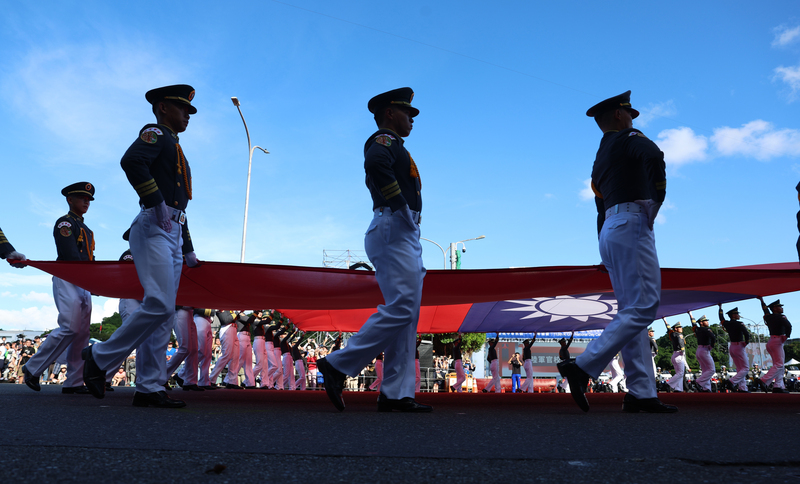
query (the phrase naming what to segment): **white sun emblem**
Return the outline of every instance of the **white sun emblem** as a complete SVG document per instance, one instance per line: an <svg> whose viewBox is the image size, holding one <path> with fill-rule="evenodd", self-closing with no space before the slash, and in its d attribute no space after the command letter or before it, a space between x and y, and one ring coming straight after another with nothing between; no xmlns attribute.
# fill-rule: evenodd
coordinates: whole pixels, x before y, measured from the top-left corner
<svg viewBox="0 0 800 484"><path fill-rule="evenodd" d="M558 321L569 317L582 322L587 322L590 318L594 318L611 320L617 312L617 301L613 299L601 300L603 294L580 296L560 296L552 298L536 298L525 300L510 300L505 302L520 304L520 307L504 309L502 311L514 311L531 312L520 319L530 319L550 316L550 322Z"/></svg>

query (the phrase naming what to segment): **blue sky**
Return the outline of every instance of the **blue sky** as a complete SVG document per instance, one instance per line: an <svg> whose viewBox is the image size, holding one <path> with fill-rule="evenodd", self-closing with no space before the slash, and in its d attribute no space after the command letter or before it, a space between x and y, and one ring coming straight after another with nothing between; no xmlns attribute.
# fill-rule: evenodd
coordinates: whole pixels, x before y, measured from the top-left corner
<svg viewBox="0 0 800 484"><path fill-rule="evenodd" d="M254 142L272 153L254 153L246 262L321 266L323 250L363 250L363 233L371 216L369 195L364 183L362 144L376 128L365 104L375 93L411 85L420 114L406 145L421 170L424 201L422 235L443 245L485 234L484 240L468 242L463 268L597 264L594 202L587 195L587 183L601 133L584 111L599 100L632 89L632 104L643 114L633 123L665 151L668 175L667 200L655 229L662 267L725 267L796 260L796 185L800 175L800 12L793 1L774 1L769 8L750 2L653 3L541 2L404 2L400 8L368 1L326 2L294 0L286 2L161 2L157 4L92 2L68 5L61 2L18 3L5 9L0 22L0 44L5 55L0 72L0 124L3 134L3 229L16 248L34 260L54 260L53 224L68 209L59 189L76 181L91 181L98 189L86 221L96 234L98 259L117 259L127 246L121 236L137 212L137 199L118 162L143 125L154 119L143 93L162 84L187 83L195 86L197 112L180 141L194 174L194 198L187 210L196 251L201 260L239 261L247 168L246 136L231 96L238 96ZM18 270L0 264L0 328L53 328L56 315L49 276L32 269ZM442 252L423 241L425 263L430 270L442 267ZM94 320L113 313L117 301L94 298ZM782 295L790 321L800 309L800 296ZM739 304L746 318L759 319L760 310L753 302Z"/></svg>

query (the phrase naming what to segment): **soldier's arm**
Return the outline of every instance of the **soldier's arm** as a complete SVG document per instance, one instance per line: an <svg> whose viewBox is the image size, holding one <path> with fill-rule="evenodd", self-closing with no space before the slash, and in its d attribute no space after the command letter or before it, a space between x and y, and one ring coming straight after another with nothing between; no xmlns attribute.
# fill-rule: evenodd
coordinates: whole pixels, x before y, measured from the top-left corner
<svg viewBox="0 0 800 484"><path fill-rule="evenodd" d="M149 208L160 204L164 199L150 171L151 164L157 159L166 143L162 136L169 136L162 128L155 128L161 131L162 135L149 131L150 137L143 134L130 146L122 158L120 164L130 183L136 191L145 207ZM153 135L157 139L153 142L145 141L145 139L153 141Z"/></svg>
<svg viewBox="0 0 800 484"><path fill-rule="evenodd" d="M722 304L719 304L719 308L718 312L720 324L725 322L724 315L723 311ZM724 329L724 326L723 327Z"/></svg>
<svg viewBox="0 0 800 484"><path fill-rule="evenodd" d="M759 299L764 315L767 316L771 314L769 310L762 297L757 298Z"/></svg>

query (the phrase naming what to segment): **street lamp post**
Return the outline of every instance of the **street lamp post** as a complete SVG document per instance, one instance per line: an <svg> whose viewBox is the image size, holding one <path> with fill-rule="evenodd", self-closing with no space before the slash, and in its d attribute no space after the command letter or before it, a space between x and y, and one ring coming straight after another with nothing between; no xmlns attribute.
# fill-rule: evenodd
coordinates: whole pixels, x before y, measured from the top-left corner
<svg viewBox="0 0 800 484"><path fill-rule="evenodd" d="M445 250L442 246L435 242L429 239L422 237L419 239L424 240L432 243L439 247L443 254L443 269L447 269L446 264L446 254Z"/></svg>
<svg viewBox="0 0 800 484"><path fill-rule="evenodd" d="M251 146L251 142L248 128L240 107L240 103L237 97L230 97L235 107L236 106L244 125L246 132L248 144L249 156L246 191L245 205L242 241L240 262L244 263L245 259L246 237L249 202L249 197L251 177L252 157L255 149L259 149L266 154L270 154L267 150L259 146Z"/></svg>
<svg viewBox="0 0 800 484"><path fill-rule="evenodd" d="M482 234L481 236L474 238L467 239L450 244L451 269L457 269L457 256L458 244L460 243L464 246L463 249L464 253L466 250L465 242L468 241L484 239L486 237Z"/></svg>

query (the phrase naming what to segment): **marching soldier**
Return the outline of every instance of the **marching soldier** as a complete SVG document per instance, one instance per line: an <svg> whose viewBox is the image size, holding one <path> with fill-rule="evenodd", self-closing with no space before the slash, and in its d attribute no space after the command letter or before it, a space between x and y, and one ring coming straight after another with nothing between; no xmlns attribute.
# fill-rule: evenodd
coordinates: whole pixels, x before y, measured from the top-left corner
<svg viewBox="0 0 800 484"><path fill-rule="evenodd" d="M169 338L183 262L189 267L196 267L198 263L187 225L185 209L192 196L191 171L177 136L187 128L190 116L198 111L191 103L196 91L189 85L174 85L155 89L146 93L145 98L151 105L158 124L147 124L123 156L120 163L130 183L137 193L142 210L131 225L130 244L139 278L144 288L143 305L129 317L128 323L115 332L109 340L84 349L82 355L86 363L84 370L87 387L96 398L104 398L104 374L123 357L153 336L154 349L166 347ZM171 401L162 388L154 385L145 392L136 391L133 402L134 406L179 408L185 406L184 402Z"/></svg>
<svg viewBox="0 0 800 484"><path fill-rule="evenodd" d="M673 352L671 359L675 373L667 382L674 392L683 392L685 365L685 343L681 322L675 323L671 328L664 318L664 322L667 328L668 333Z"/></svg>
<svg viewBox="0 0 800 484"><path fill-rule="evenodd" d="M25 383L33 390L40 391L39 377L66 349L67 353L67 378L62 387L62 393L72 394L79 393L89 393L84 383L83 371L84 363L81 357L81 350L88 344L90 336L90 323L92 306L91 295L88 291L54 276L53 281L53 294L59 314L57 320L59 327L48 336L37 352L22 368L25 378ZM66 187L61 191L69 206L69 212L57 220L53 232L59 261L93 261L95 245L93 233L84 222L84 217L94 199L95 187L89 182L78 182ZM104 388L106 373L101 373L100 386ZM119 363L120 358L113 363Z"/></svg>
<svg viewBox="0 0 800 484"><path fill-rule="evenodd" d="M10 260L17 260L22 261L26 260L25 255L18 252L14 249L13 245L9 242L1 229L0 230L0 258L9 260L9 262L13 267L22 268L24 267L24 264L16 263L11 263Z"/></svg>
<svg viewBox="0 0 800 484"><path fill-rule="evenodd" d="M750 341L750 335L745 325L741 322L738 307L731 309L727 313L729 320L726 320L723 316L723 311L721 303L719 306L719 317L720 323L723 328L728 334L730 341L730 354L736 368L737 372L734 376L727 381L727 386L730 391L748 392L747 383L748 363L745 349Z"/></svg>
<svg viewBox="0 0 800 484"><path fill-rule="evenodd" d="M770 339L766 346L768 352L772 358L773 366L762 379L763 384L766 388L773 380L773 393L790 393L785 389L784 378L784 372L785 354L783 346L786 341L791 335L792 325L783 313L783 307L779 299L766 306L763 299L759 297L764 315L765 322L770 332Z"/></svg>
<svg viewBox="0 0 800 484"><path fill-rule="evenodd" d="M709 327L709 321L704 314L696 322L689 311L693 331L696 337L698 345L696 355L701 371L701 375L696 381L700 388L700 392L711 392L711 380L715 370L715 365L710 353L716 342L716 337Z"/></svg>
<svg viewBox="0 0 800 484"><path fill-rule="evenodd" d="M655 362L655 358L658 353L658 346L656 340L654 336L654 331L651 326L648 330L648 335L650 342L651 357L652 359L654 375L657 380L658 375L657 368Z"/></svg>

